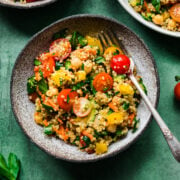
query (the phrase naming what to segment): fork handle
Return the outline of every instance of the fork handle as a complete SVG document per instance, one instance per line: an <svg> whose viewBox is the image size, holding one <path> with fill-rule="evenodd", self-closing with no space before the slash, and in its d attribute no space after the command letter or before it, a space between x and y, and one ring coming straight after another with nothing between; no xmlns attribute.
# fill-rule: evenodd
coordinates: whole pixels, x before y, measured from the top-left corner
<svg viewBox="0 0 180 180"><path fill-rule="evenodd" d="M170 148L175 159L179 162L180 162L180 143L176 138L171 132L163 120L160 116L159 114L153 106L148 98L140 86L138 82L134 76L135 75L131 74L129 76L131 80L134 84L138 90L144 101L148 107L157 123L159 126Z"/></svg>

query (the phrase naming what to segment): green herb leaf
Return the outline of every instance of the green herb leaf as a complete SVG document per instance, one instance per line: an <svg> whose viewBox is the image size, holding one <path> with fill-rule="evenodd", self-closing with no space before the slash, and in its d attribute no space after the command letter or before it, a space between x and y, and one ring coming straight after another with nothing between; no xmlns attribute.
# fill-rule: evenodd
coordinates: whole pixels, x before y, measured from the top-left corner
<svg viewBox="0 0 180 180"><path fill-rule="evenodd" d="M114 111L111 109L110 108L107 114L109 115L113 113Z"/></svg>
<svg viewBox="0 0 180 180"><path fill-rule="evenodd" d="M5 160L5 159L1 153L0 156L0 176L7 178L9 180L15 180L17 179L20 168L20 161L15 154L11 153L10 152L8 159L8 166L7 164Z"/></svg>
<svg viewBox="0 0 180 180"><path fill-rule="evenodd" d="M56 71L60 69L62 66L63 68L63 63L61 63L58 61L56 61L55 69Z"/></svg>
<svg viewBox="0 0 180 180"><path fill-rule="evenodd" d="M82 47L86 46L88 42L87 41L84 36L78 34L78 41L81 46Z"/></svg>
<svg viewBox="0 0 180 180"><path fill-rule="evenodd" d="M134 121L134 124L132 132L134 132L132 133L136 132L138 124L140 120L141 119L136 119L136 116L133 121Z"/></svg>
<svg viewBox="0 0 180 180"><path fill-rule="evenodd" d="M28 78L27 84L27 88L28 94L30 94L36 91L37 81L35 80L35 76L31 76L33 77Z"/></svg>
<svg viewBox="0 0 180 180"><path fill-rule="evenodd" d="M47 125L49 126L44 127L44 133L48 135L52 135L53 133L52 125Z"/></svg>
<svg viewBox="0 0 180 180"><path fill-rule="evenodd" d="M105 61L104 57L99 56L95 59L94 60L97 64L101 64L105 62Z"/></svg>
<svg viewBox="0 0 180 180"><path fill-rule="evenodd" d="M89 146L89 145L91 142L90 138L86 136L82 136L84 137L82 138L85 143L86 143L86 147Z"/></svg>
<svg viewBox="0 0 180 180"><path fill-rule="evenodd" d="M124 102L122 106L124 110L125 110L129 109L129 105L131 104Z"/></svg>
<svg viewBox="0 0 180 180"><path fill-rule="evenodd" d="M37 66L41 65L42 64L38 59L34 59L34 65Z"/></svg>
<svg viewBox="0 0 180 180"><path fill-rule="evenodd" d="M113 55L117 55L120 54L119 50L116 49L116 52L113 53Z"/></svg>
<svg viewBox="0 0 180 180"><path fill-rule="evenodd" d="M70 69L71 63L70 61L65 61L65 68L66 70Z"/></svg>
<svg viewBox="0 0 180 180"><path fill-rule="evenodd" d="M84 63L82 63L81 69L84 70Z"/></svg>
<svg viewBox="0 0 180 180"><path fill-rule="evenodd" d="M160 10L161 5L160 0L152 0L152 2L151 0L152 4L158 13Z"/></svg>
<svg viewBox="0 0 180 180"><path fill-rule="evenodd" d="M108 89L108 87L105 87L103 90L105 93Z"/></svg>
<svg viewBox="0 0 180 180"><path fill-rule="evenodd" d="M67 95L67 103L69 103L70 99L69 95Z"/></svg>
<svg viewBox="0 0 180 180"><path fill-rule="evenodd" d="M63 29L58 32L54 34L52 39L55 40L61 38L65 38L66 36L67 30L69 29L65 28Z"/></svg>
<svg viewBox="0 0 180 180"><path fill-rule="evenodd" d="M10 152L8 159L8 164L10 173L12 174L15 179L17 178L20 168L20 161L15 154L11 153Z"/></svg>
<svg viewBox="0 0 180 180"><path fill-rule="evenodd" d="M42 105L46 110L50 112L54 112L54 111L53 107L50 106L43 103L42 104Z"/></svg>
<svg viewBox="0 0 180 180"><path fill-rule="evenodd" d="M80 139L79 135L78 137L77 135L75 139L72 143L74 145L76 145L76 141L79 141Z"/></svg>
<svg viewBox="0 0 180 180"><path fill-rule="evenodd" d="M178 81L180 81L180 76L175 76L175 80Z"/></svg>
<svg viewBox="0 0 180 180"><path fill-rule="evenodd" d="M120 129L119 128L116 132L117 137L118 136L121 136L122 134L122 130Z"/></svg>
<svg viewBox="0 0 180 180"><path fill-rule="evenodd" d="M146 95L147 95L148 91L147 93L147 89L143 82L142 78L140 78L139 83L142 87Z"/></svg>
<svg viewBox="0 0 180 180"><path fill-rule="evenodd" d="M44 78L42 79L38 82L39 91L40 90L44 95L46 93L48 89L48 85L45 80Z"/></svg>

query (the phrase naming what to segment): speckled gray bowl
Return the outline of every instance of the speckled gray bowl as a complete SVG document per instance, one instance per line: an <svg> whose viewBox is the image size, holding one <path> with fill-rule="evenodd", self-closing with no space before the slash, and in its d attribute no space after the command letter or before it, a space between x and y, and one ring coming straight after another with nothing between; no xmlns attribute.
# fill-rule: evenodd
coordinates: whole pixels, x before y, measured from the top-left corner
<svg viewBox="0 0 180 180"><path fill-rule="evenodd" d="M125 46L134 59L137 66L138 72L143 78L148 90L148 95L155 107L159 97L159 79L154 59L147 47L133 32L126 27L115 20L100 16L92 15L78 15L76 16L72 16L58 21L49 26L33 36L17 58L12 74L11 81L11 101L13 110L18 122L27 136L37 145L48 153L58 158L75 162L84 162L95 161L112 156L122 151L131 145L144 131L150 121L151 114L142 101L138 109L138 116L140 119L140 125L138 130L134 133L129 132L126 137L110 145L108 152L105 154L97 156L96 154L89 154L79 151L77 147L73 146L53 137L49 137L44 134L42 128L33 121L34 105L28 99L26 87L27 78L33 75L33 59L39 54L45 51L50 44L53 34L64 28L68 28L72 30L76 30L84 34L90 34L95 36L99 32L111 28L122 40Z"/></svg>
<svg viewBox="0 0 180 180"><path fill-rule="evenodd" d="M14 0L0 0L0 5L13 8L24 9L29 9L34 8L43 7L47 5L55 2L56 1L58 0L40 0L35 2L27 3L14 2Z"/></svg>

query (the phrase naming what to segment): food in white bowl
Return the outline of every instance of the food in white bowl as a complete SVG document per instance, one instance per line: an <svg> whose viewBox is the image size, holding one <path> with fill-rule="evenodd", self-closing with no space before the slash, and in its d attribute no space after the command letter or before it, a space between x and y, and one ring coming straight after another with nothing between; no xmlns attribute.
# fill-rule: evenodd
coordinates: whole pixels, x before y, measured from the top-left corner
<svg viewBox="0 0 180 180"><path fill-rule="evenodd" d="M164 29L171 31L175 31L180 32L180 3L178 3L178 0L129 0L129 4L133 7L136 12L140 13L143 18L148 21L152 22L157 25Z"/></svg>

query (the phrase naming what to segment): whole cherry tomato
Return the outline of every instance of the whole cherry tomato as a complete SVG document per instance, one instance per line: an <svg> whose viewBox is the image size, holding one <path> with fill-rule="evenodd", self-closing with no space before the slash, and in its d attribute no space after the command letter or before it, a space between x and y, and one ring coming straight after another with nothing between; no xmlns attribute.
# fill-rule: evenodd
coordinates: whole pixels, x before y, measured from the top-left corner
<svg viewBox="0 0 180 180"><path fill-rule="evenodd" d="M112 89L113 85L113 81L112 77L108 74L104 72L101 73L97 74L99 75L96 75L93 81L93 85L96 90L97 91L106 92L111 89Z"/></svg>
<svg viewBox="0 0 180 180"><path fill-rule="evenodd" d="M180 22L180 3L178 3L174 5L170 8L170 15L174 21L175 20L176 22Z"/></svg>
<svg viewBox="0 0 180 180"><path fill-rule="evenodd" d="M112 69L113 70L118 74L124 74L128 72L130 65L130 61L129 59L126 55L120 54L118 55L113 56L110 62L110 65Z"/></svg>
<svg viewBox="0 0 180 180"><path fill-rule="evenodd" d="M180 100L180 82L178 82L175 87L174 90L174 94L177 100Z"/></svg>
<svg viewBox="0 0 180 180"><path fill-rule="evenodd" d="M61 108L65 110L65 111L69 111L71 110L74 103L76 97L78 97L78 95L76 91L72 91L71 89L63 89L59 94L57 98L58 103L60 107Z"/></svg>

